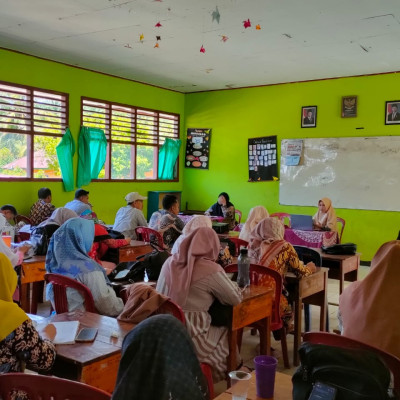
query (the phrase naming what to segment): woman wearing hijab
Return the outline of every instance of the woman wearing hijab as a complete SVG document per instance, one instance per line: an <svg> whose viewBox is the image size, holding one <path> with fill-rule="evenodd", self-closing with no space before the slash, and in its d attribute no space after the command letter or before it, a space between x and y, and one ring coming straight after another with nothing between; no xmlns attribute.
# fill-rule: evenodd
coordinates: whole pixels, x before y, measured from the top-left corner
<svg viewBox="0 0 400 400"><path fill-rule="evenodd" d="M284 240L284 225L279 219L268 217L259 222L251 232L250 239L248 247L249 251L249 256L253 258L257 264L263 265L278 271L283 279L288 271L292 271L299 276L307 276L315 272L315 265L310 261L306 266L299 259L297 254L292 245ZM280 311L282 316L287 315L289 320L291 315L291 308L287 299L288 295L286 290L283 290L283 294L281 297ZM263 284L275 288L275 281L268 276Z"/></svg>
<svg viewBox="0 0 400 400"><path fill-rule="evenodd" d="M316 229L320 229L332 231L337 232L337 220L335 210L333 209L331 200L328 198L322 198L318 203L318 211L313 217L313 224Z"/></svg>
<svg viewBox="0 0 400 400"><path fill-rule="evenodd" d="M221 192L218 197L218 201L209 208L205 213L207 215L223 217L224 218L223 222L229 223L229 230L233 230L235 226L235 210L234 205L230 202L229 195L225 192Z"/></svg>
<svg viewBox="0 0 400 400"><path fill-rule="evenodd" d="M12 266L14 267L21 264L23 260L24 255L26 251L31 247L26 245L22 246L16 248L15 252L10 249L4 242L1 233L6 226L7 222L6 218L0 212L0 253L4 254L11 262Z"/></svg>
<svg viewBox="0 0 400 400"><path fill-rule="evenodd" d="M204 400L208 399L208 393L207 386L198 361L193 344L182 323L170 315L157 315L148 318L142 322L125 337L122 347L122 356L119 368L116 386L113 393L112 400L151 400L155 399L162 400Z"/></svg>
<svg viewBox="0 0 400 400"><path fill-rule="evenodd" d="M102 266L101 266L87 255L92 246L94 238L94 222L79 218L72 218L60 227L52 236L46 258L46 271L52 273L57 273L75 279L88 287L92 293L96 309L101 314L111 316L117 316L123 310L123 304L122 299L118 298L113 289L109 284L109 281ZM75 290L68 288L67 293L69 312L78 309L85 310L83 299L81 295ZM47 287L47 298L54 304L54 296L52 286L50 283Z"/></svg>
<svg viewBox="0 0 400 400"><path fill-rule="evenodd" d="M250 241L250 234L251 232L258 223L265 218L269 217L269 213L265 207L263 206L256 206L251 209L249 213L246 221L239 235L239 238L248 242Z"/></svg>
<svg viewBox="0 0 400 400"><path fill-rule="evenodd" d="M230 305L237 305L241 300L241 295L238 286L228 278L221 266L215 263L221 246L217 235L211 228L202 227L195 230L183 239L176 253L167 259L162 268L157 284L157 291L168 296L182 308L185 314L188 332L194 343L199 360L213 366L213 377L216 381L225 379L226 373L226 360L229 353L228 340L228 328L211 326L211 315L207 312L216 298L223 304Z"/></svg>
<svg viewBox="0 0 400 400"><path fill-rule="evenodd" d="M4 254L0 254L0 313L1 317L0 330L0 373L23 372L23 362L30 369L41 371L47 371L52 368L56 354L54 345L50 341L42 339L37 332L28 316L14 303L12 297L17 285L17 276L9 260Z"/></svg>
<svg viewBox="0 0 400 400"><path fill-rule="evenodd" d="M398 296L398 283L400 279L400 241L395 240L383 244L372 259L369 274L361 281L353 282L344 290L339 299L339 311L341 316L343 328L342 332L344 336L358 340L379 348L400 358L400 321L398 317L400 310L400 305L396 300Z"/></svg>
<svg viewBox="0 0 400 400"><path fill-rule="evenodd" d="M201 215L195 215L191 220L187 222L183 229L182 234L175 242L170 254L174 254L178 252L178 249L180 244L186 236L190 234L192 232L201 227L205 227L212 228L212 222L210 218L210 217L205 216Z"/></svg>

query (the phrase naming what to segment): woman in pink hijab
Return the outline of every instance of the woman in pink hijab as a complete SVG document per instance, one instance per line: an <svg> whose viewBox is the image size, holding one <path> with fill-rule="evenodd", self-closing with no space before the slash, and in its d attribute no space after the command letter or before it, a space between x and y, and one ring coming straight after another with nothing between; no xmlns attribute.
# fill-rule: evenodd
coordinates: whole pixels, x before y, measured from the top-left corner
<svg viewBox="0 0 400 400"><path fill-rule="evenodd" d="M363 342L379 348L400 358L400 307L397 301L399 289L400 273L400 241L395 240L386 243L381 246L372 260L369 274L363 280L351 283L342 293L339 300L339 309L343 326L343 335Z"/></svg>
<svg viewBox="0 0 400 400"><path fill-rule="evenodd" d="M168 296L175 302L181 306L185 314L188 332L194 343L199 361L212 365L215 382L226 378L226 360L229 353L228 340L228 328L211 326L211 317L208 311L215 299L225 305L237 305L241 300L241 294L237 285L228 278L221 266L215 263L219 253L220 245L218 235L209 227L200 227L186 236L179 245L177 252L167 259L162 268L156 287L157 291Z"/></svg>
<svg viewBox="0 0 400 400"><path fill-rule="evenodd" d="M321 229L333 231L337 232L337 219L335 211L333 208L331 200L328 198L321 198L318 203L318 211L313 217L313 224L316 229Z"/></svg>

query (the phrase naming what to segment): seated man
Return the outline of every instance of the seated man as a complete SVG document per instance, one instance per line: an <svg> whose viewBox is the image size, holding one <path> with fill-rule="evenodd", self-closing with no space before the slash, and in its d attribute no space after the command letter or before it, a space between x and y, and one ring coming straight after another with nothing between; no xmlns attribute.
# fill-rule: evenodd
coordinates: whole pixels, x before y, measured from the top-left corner
<svg viewBox="0 0 400 400"><path fill-rule="evenodd" d="M163 237L164 244L171 249L176 240L181 234L184 227L184 223L177 215L179 212L179 203L177 197L173 195L165 195L162 201L163 209L158 211L154 212L150 218L149 227L161 233Z"/></svg>
<svg viewBox="0 0 400 400"><path fill-rule="evenodd" d="M147 227L147 222L144 216L142 211L143 207L143 200L147 199L147 197L142 196L137 192L131 192L125 196L125 201L127 202L127 206L120 208L117 213L113 227L113 230L121 232L126 238L128 237L136 239L135 228L139 226L143 226Z"/></svg>
<svg viewBox="0 0 400 400"><path fill-rule="evenodd" d="M33 227L39 224L49 218L55 209L55 206L51 204L52 198L51 189L43 187L38 190L38 201L32 206L30 211L29 218L31 221Z"/></svg>
<svg viewBox="0 0 400 400"><path fill-rule="evenodd" d="M75 193L75 199L67 203L64 207L74 211L80 216L83 212L87 210L91 211L92 210L92 206L89 202L89 192L83 189L78 189Z"/></svg>
<svg viewBox="0 0 400 400"><path fill-rule="evenodd" d="M14 235L18 234L17 230L18 230L15 222L15 218L18 214L16 208L10 204L6 204L0 208L0 211L6 219L5 225L3 230L3 234L5 233L13 238L12 240L14 240Z"/></svg>

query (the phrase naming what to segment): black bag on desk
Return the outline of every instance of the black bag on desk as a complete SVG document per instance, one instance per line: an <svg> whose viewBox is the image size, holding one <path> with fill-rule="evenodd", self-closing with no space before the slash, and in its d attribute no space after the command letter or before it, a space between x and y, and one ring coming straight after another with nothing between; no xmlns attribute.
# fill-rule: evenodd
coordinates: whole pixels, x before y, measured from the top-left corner
<svg viewBox="0 0 400 400"><path fill-rule="evenodd" d="M335 255L351 255L356 254L357 250L357 245L353 243L344 243L342 244L337 244L330 246L323 246L321 247L322 251L328 254Z"/></svg>
<svg viewBox="0 0 400 400"><path fill-rule="evenodd" d="M35 255L46 255L47 253L48 247L51 237L55 231L60 227L56 224L49 224L44 226L39 227L35 227L31 232L30 241L35 252Z"/></svg>
<svg viewBox="0 0 400 400"><path fill-rule="evenodd" d="M305 342L300 346L299 353L301 362L300 366L292 377L293 387L293 400L307 400L313 388L313 384L317 381L336 388L337 390L336 400L385 400L390 398L388 394L390 382L390 372L378 355L368 350L360 349L350 349Z"/></svg>

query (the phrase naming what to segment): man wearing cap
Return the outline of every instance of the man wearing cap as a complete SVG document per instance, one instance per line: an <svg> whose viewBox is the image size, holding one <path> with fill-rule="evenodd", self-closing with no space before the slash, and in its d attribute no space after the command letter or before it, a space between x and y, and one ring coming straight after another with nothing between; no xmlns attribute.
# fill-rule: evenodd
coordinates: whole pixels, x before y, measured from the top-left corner
<svg viewBox="0 0 400 400"><path fill-rule="evenodd" d="M127 206L120 208L117 213L113 227L113 229L122 233L126 237L136 239L135 227L142 226L148 227L147 222L144 216L142 211L143 207L143 200L147 199L147 197L142 196L137 192L131 192L126 195L125 199L127 203Z"/></svg>
<svg viewBox="0 0 400 400"><path fill-rule="evenodd" d="M75 193L75 199L67 203L64 207L74 211L80 216L83 212L87 210L91 211L92 210L92 206L89 202L89 192L83 189L78 189Z"/></svg>

